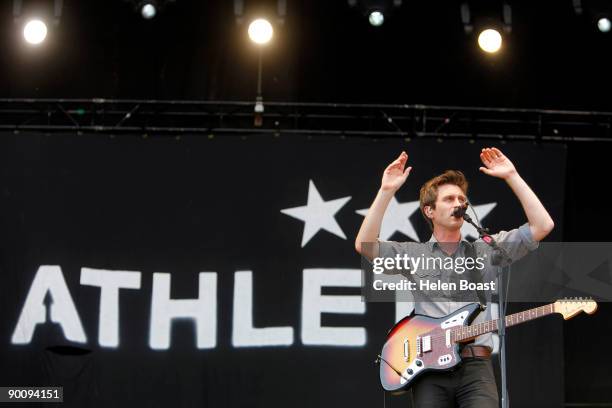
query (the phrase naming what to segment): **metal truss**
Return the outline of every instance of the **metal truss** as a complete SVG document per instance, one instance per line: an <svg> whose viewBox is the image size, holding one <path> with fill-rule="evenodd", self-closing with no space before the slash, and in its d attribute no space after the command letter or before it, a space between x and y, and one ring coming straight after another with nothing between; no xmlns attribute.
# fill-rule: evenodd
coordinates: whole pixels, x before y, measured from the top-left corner
<svg viewBox="0 0 612 408"><path fill-rule="evenodd" d="M293 135L386 138L405 138L531 140L559 142L580 141L611 141L612 112L467 107L449 106L366 104L294 103L266 102L264 112L260 115L254 112L254 102L158 100L115 100L95 98L91 99L0 99L0 130L17 132L72 133L98 133L114 135L137 134L151 136L210 135Z"/></svg>

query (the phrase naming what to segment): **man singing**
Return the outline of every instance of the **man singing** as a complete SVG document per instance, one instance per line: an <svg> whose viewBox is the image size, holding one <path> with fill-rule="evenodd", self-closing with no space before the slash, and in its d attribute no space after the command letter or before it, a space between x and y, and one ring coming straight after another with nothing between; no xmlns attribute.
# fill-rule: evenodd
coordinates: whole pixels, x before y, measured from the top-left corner
<svg viewBox="0 0 612 408"><path fill-rule="evenodd" d="M355 242L356 251L369 260L379 257L394 257L400 255L439 257L463 257L472 255L486 246L481 239L472 245L461 236L461 227L464 221L455 211L467 203L467 181L461 171L449 170L427 181L420 189L420 210L432 229L432 235L427 245L419 245L419 254L413 253L409 242L387 242L378 240L384 214L391 199L408 178L413 167L406 167L408 155L403 151L399 157L385 169L380 188L361 226ZM493 345L491 333L479 337L462 350L463 363L457 370L430 373L415 381L412 387L415 403L418 408L441 408L445 407L478 408L498 408L499 400L490 356ZM479 156L484 166L479 170L488 175L505 180L520 202L528 221L518 228L508 231L502 231L492 235L512 260L516 260L537 247L538 243L550 233L554 226L553 220L536 195L518 173L512 162L498 148L483 148ZM483 298L475 292L460 299L451 297L440 302L441 292L414 291L415 313L437 318L448 315L470 302L483 302ZM423 270L409 279L444 279L443 274L435 270ZM492 319L491 310L478 314L474 324Z"/></svg>

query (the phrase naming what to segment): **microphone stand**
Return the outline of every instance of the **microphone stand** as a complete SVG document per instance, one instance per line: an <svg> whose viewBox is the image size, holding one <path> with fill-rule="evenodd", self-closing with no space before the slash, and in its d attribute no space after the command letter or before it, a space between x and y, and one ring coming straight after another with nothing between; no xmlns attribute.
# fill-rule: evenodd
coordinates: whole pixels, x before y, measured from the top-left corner
<svg viewBox="0 0 612 408"><path fill-rule="evenodd" d="M498 270L498 296L499 308L498 331L500 346L500 363L501 385L501 408L508 408L509 406L507 387L506 358L505 337L506 327L506 298L505 277L507 277L509 284L510 274L510 264L512 260L504 248L500 247L492 236L488 232L488 230L477 225L465 211L466 207L459 212L464 220L476 228L481 239L493 249L491 264L494 266L501 266L501 270Z"/></svg>

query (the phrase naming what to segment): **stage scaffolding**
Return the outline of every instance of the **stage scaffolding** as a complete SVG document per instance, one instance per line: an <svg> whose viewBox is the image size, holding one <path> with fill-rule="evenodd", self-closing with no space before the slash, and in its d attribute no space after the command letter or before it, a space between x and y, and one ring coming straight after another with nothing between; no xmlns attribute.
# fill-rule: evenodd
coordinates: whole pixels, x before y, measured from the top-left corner
<svg viewBox="0 0 612 408"><path fill-rule="evenodd" d="M255 102L239 101L132 100L104 99L6 99L0 99L0 130L16 132L71 133L81 134L96 133L114 135L139 134L145 136L166 136L199 135L210 137L225 135L253 136L266 135L281 137L292 135L377 138L403 138L407 140L419 138L478 140L482 139L542 141L552 142L591 141L611 141L612 112L446 106L419 105L303 103L266 102L262 116L256 121Z"/></svg>

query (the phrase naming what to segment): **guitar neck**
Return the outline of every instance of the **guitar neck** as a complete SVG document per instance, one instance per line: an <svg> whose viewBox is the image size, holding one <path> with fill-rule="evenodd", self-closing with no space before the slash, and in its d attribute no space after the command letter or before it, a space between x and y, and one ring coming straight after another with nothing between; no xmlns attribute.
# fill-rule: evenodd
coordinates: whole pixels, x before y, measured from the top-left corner
<svg viewBox="0 0 612 408"><path fill-rule="evenodd" d="M452 335L455 342L467 342L481 335L498 330L499 319L496 319L469 326L461 326L454 329ZM554 313L554 304L549 304L507 316L506 315L505 321L506 327L513 326Z"/></svg>

